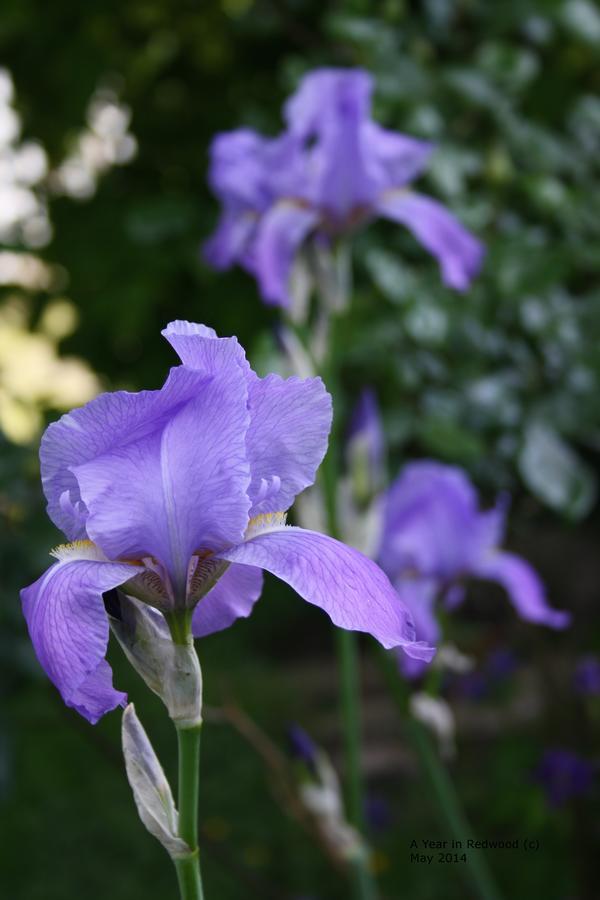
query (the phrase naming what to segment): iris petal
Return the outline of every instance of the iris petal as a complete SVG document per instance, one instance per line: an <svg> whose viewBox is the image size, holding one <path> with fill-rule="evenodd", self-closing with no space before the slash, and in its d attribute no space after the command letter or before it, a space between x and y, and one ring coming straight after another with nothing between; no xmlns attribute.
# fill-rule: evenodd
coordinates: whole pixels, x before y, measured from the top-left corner
<svg viewBox="0 0 600 900"><path fill-rule="evenodd" d="M60 692L66 704L73 707L90 721L95 722L104 714L124 701L126 696L112 687L111 670L105 660L109 630L101 593L122 584L137 570L133 566L90 559L72 560L55 563L41 578L21 592L24 613L33 645L41 665Z"/></svg>
<svg viewBox="0 0 600 900"><path fill-rule="evenodd" d="M473 277L480 271L484 254L484 247L471 233L467 231L449 211L441 204L428 197L412 192L402 190L383 192L378 204L378 213L383 216L406 226L429 253L436 258L441 268L443 280L446 285L460 291L466 291Z"/></svg>
<svg viewBox="0 0 600 900"><path fill-rule="evenodd" d="M435 649L416 641L412 619L405 605L377 565L357 551L325 535L295 527L285 527L258 534L236 547L219 555L229 561L263 568L285 581L306 600L327 612L334 624L344 629L363 631L372 635L386 648L401 646L409 656L429 660L434 655Z"/></svg>
<svg viewBox="0 0 600 900"><path fill-rule="evenodd" d="M48 514L54 523L72 540L86 537L86 511L81 508L79 487L71 469L106 453L143 439L156 431L178 407L192 398L206 379L206 375L179 367L172 369L163 387L159 390L134 393L123 391L102 394L82 407L70 412L48 427L42 439L40 451L42 482L48 505Z"/></svg>
<svg viewBox="0 0 600 900"><path fill-rule="evenodd" d="M289 282L294 258L300 246L319 220L319 215L315 210L288 200L281 200L270 208L260 221L252 252L251 267L258 281L263 298L269 303L286 307L290 305Z"/></svg>
<svg viewBox="0 0 600 900"><path fill-rule="evenodd" d="M412 615L415 626L417 639L436 646L441 638L440 626L435 615L435 603L439 587L433 579L414 579L406 578L398 580L393 584ZM428 661L412 658L399 652L398 657L403 674L409 678L416 678L422 675L428 666Z"/></svg>
<svg viewBox="0 0 600 900"><path fill-rule="evenodd" d="M372 79L365 71L357 69L321 69L309 74L303 79L299 88L286 104L285 113L291 132L306 140L317 139L314 147L306 151L310 161L307 168L314 182L312 201L324 208L334 220L342 222L357 208L372 206L376 192L376 184L369 165L368 149L363 138L363 129L369 118Z"/></svg>
<svg viewBox="0 0 600 900"><path fill-rule="evenodd" d="M261 570L252 566L231 564L210 592L200 600L194 611L192 623L192 630L195 637L202 637L224 629L233 624L237 619L249 616L262 591L263 578Z"/></svg>
<svg viewBox="0 0 600 900"><path fill-rule="evenodd" d="M539 624L558 629L566 627L570 621L570 615L566 612L553 609L547 603L544 587L539 577L531 565L523 559L513 554L505 552L496 552L481 560L476 572L479 577L496 581L505 588L511 601L521 618Z"/></svg>
<svg viewBox="0 0 600 900"><path fill-rule="evenodd" d="M224 270L229 268L246 253L257 224L256 214L246 209L229 205L222 213L215 231L203 246L204 259L217 270Z"/></svg>
<svg viewBox="0 0 600 900"><path fill-rule="evenodd" d="M249 505L246 489L250 480L245 441L248 423L246 379L241 367L234 366L223 370L206 382L195 398L187 403L159 430L141 440L99 457L74 469L83 499L89 511L87 531L110 558L135 559L150 556L160 560L169 572L175 590L184 594L189 560L197 549L215 550L239 541L245 530Z"/></svg>
<svg viewBox="0 0 600 900"><path fill-rule="evenodd" d="M184 366L202 374L213 375L222 370L237 366L247 374L250 370L243 348L235 337L219 338L213 328L182 320L173 320L161 333L179 356Z"/></svg>
<svg viewBox="0 0 600 900"><path fill-rule="evenodd" d="M247 437L247 449L252 479L248 490L252 505L250 515L286 510L299 492L314 482L316 472L326 452L332 416L331 398L320 378L302 379L295 377L283 379L277 375L270 375L263 379L253 378L250 383L249 402L251 419Z"/></svg>

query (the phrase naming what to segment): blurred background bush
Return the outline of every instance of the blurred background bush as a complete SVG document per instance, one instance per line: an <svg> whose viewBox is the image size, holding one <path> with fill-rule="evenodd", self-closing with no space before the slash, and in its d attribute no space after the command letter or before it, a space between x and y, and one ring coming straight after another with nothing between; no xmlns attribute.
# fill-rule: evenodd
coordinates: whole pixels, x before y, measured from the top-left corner
<svg viewBox="0 0 600 900"><path fill-rule="evenodd" d="M596 605L600 574L597 495L600 440L600 67L600 10L591 0L427 0L423 3L309 0L128 0L4 1L0 15L0 547L2 561L0 659L0 894L24 900L165 897L173 892L170 862L138 824L120 760L117 714L93 728L66 709L34 659L19 608L18 590L46 568L48 549L61 539L44 517L36 448L44 423L103 389L158 387L174 358L158 332L173 317L206 322L222 334L237 334L259 371L269 369L275 356L277 312L260 304L253 281L238 270L220 276L201 262L199 247L214 225L217 208L206 187L207 149L213 133L243 124L271 134L281 129L280 106L303 72L318 65L361 65L376 77L375 119L438 144L425 188L448 204L489 246L484 273L464 297L442 288L434 262L400 229L379 222L355 242L356 288L351 310L338 324L338 340L345 349L343 379L349 399L366 383L378 390L395 474L404 459L428 455L465 466L490 500L503 488L513 494L511 545L537 565L555 606L573 610L574 626L559 636L519 623L493 590L476 589L453 626L453 638L476 657L478 680L447 687L458 719L458 754L452 769L479 836L535 836L542 847L537 855L491 854L490 863L507 897L592 898L597 896L598 792L596 773L600 703L593 691L574 690L580 658L600 650ZM205 731L201 819L207 880L213 897L343 898L346 889L299 828L278 808L260 759L229 726L214 723ZM335 757L339 748L335 673L328 622L271 581L253 619L202 642L201 653L210 704L233 698L279 742L289 721L301 721ZM371 837L383 893L388 898L465 898L460 871L408 865L410 839L443 837L378 676L366 663L365 765L373 810ZM552 746L572 751L592 766L591 784L558 804L549 805L542 756ZM164 758L174 758L174 741L157 706L113 651L119 687L129 688ZM490 670L490 658L510 647L515 664Z"/></svg>

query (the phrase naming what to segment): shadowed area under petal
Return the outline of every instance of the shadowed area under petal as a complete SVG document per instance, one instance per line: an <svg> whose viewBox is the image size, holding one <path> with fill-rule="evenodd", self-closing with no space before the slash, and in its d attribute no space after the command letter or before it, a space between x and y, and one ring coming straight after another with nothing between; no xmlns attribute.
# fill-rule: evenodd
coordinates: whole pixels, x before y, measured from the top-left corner
<svg viewBox="0 0 600 900"><path fill-rule="evenodd" d="M192 622L193 637L202 637L222 630L233 624L237 619L249 616L255 603L259 598L262 591L263 581L262 570L251 566L232 564L205 597L201 599L194 611Z"/></svg>

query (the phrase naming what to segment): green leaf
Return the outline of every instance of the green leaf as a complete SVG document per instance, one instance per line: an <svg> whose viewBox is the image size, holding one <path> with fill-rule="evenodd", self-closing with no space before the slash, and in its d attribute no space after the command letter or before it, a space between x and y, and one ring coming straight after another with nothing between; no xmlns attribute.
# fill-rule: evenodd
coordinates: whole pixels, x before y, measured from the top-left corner
<svg viewBox="0 0 600 900"><path fill-rule="evenodd" d="M475 462L484 452L484 446L482 441L478 436L464 428L455 421L445 417L431 416L424 419L419 429L419 436L426 450L443 459L466 464Z"/></svg>
<svg viewBox="0 0 600 900"><path fill-rule="evenodd" d="M536 421L528 426L518 462L521 474L529 489L543 502L574 520L581 519L591 510L597 495L597 482L593 472L551 426L541 421Z"/></svg>

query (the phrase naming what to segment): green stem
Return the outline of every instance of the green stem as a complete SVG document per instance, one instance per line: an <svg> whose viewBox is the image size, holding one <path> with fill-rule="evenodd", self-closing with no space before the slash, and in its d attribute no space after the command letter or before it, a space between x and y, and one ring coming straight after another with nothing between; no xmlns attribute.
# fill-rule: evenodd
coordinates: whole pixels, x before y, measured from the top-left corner
<svg viewBox="0 0 600 900"><path fill-rule="evenodd" d="M200 755L201 725L186 727L176 726L178 745L178 808L179 820L178 835L191 848L191 853L187 856L174 859L178 880L181 900L204 900L204 896L201 877L198 838L199 771ZM191 636L191 622L192 610L180 608L165 616L174 642L183 645L194 640Z"/></svg>
<svg viewBox="0 0 600 900"><path fill-rule="evenodd" d="M336 629L335 636L340 684L343 738L345 759L348 820L362 835L364 824L363 820L364 794L361 760L360 670L357 635L350 631ZM356 900L377 900L376 886L366 857L362 857L353 863L350 872L352 892ZM335 476L329 465L323 467L321 478L330 537L338 537L337 514L337 484ZM330 442L329 461L335 463L335 441L333 433Z"/></svg>
<svg viewBox="0 0 600 900"><path fill-rule="evenodd" d="M466 853L468 862L464 872L481 900L501 900L501 895L496 886L484 855L481 850L470 848L468 842L474 840L474 834L462 808L461 802L448 772L435 750L428 734L422 724L410 716L408 709L408 693L398 673L394 659L390 653L378 648L378 659L391 693L394 698L401 713L406 731L420 762L422 770L429 782L436 800L441 820Z"/></svg>
<svg viewBox="0 0 600 900"><path fill-rule="evenodd" d="M377 900L377 891L375 881L368 867L368 863L361 859L352 863L351 873L353 896L358 900Z"/></svg>
<svg viewBox="0 0 600 900"><path fill-rule="evenodd" d="M169 627L174 643L185 645L191 638L191 622L193 609L179 609L165 614L165 618Z"/></svg>
<svg viewBox="0 0 600 900"><path fill-rule="evenodd" d="M191 728L177 728L179 775L178 783L179 835L191 849L191 855L174 860L178 878L181 900L203 900L204 895L201 881L198 842L198 812L200 743L201 730L199 726Z"/></svg>
<svg viewBox="0 0 600 900"><path fill-rule="evenodd" d="M349 631L337 629L335 637L337 650L340 679L341 702L347 782L347 803L348 819L355 828L362 831L363 821L363 786L360 745L361 741L360 692L359 663L356 635Z"/></svg>
<svg viewBox="0 0 600 900"><path fill-rule="evenodd" d="M181 900L202 900L203 896L202 886L198 863L198 850L195 853L185 857L174 859L175 866L177 875Z"/></svg>
<svg viewBox="0 0 600 900"><path fill-rule="evenodd" d="M340 684L343 741L345 759L348 820L362 835L363 829L363 802L364 792L361 761L360 672L357 636L353 632L336 629L335 636ZM319 472L319 483L322 491L329 535L334 538L339 538L337 500L337 477L339 424L335 421L330 436L328 452ZM370 870L367 857L353 861L350 869L351 889L356 900L376 900L377 896L375 881ZM337 392L337 374L330 343L330 351L321 368L321 373L334 400L334 409ZM293 323L288 323L296 332L298 339L302 342L302 336Z"/></svg>

